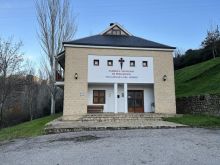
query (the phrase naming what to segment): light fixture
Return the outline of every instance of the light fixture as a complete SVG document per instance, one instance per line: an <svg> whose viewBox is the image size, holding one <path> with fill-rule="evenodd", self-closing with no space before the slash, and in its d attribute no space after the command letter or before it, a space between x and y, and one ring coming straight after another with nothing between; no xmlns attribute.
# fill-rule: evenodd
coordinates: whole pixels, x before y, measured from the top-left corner
<svg viewBox="0 0 220 165"><path fill-rule="evenodd" d="M78 79L78 75L79 74L75 73L74 78L77 79Z"/></svg>
<svg viewBox="0 0 220 165"><path fill-rule="evenodd" d="M167 79L167 75L164 75L163 77L163 81L166 81Z"/></svg>

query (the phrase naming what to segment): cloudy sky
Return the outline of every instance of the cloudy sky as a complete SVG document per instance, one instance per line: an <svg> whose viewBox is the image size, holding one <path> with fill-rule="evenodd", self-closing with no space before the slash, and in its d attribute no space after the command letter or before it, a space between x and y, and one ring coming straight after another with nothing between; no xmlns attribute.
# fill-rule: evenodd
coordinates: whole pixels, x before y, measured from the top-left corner
<svg viewBox="0 0 220 165"><path fill-rule="evenodd" d="M113 0L109 1L105 0L72 0L71 2L74 13L77 17L78 30L76 34L75 38L79 38L99 33L103 31L108 26L110 22L117 22L124 26L128 31L137 36L172 46L175 46L183 50L186 50L192 48L199 48L202 40L204 39L207 30L211 26L220 25L220 0L139 0ZM22 40L24 45L22 49L26 57L34 61L37 65L42 53L38 40L36 32L38 27L36 17L34 0L0 0L0 37L7 38L13 36L15 41Z"/></svg>

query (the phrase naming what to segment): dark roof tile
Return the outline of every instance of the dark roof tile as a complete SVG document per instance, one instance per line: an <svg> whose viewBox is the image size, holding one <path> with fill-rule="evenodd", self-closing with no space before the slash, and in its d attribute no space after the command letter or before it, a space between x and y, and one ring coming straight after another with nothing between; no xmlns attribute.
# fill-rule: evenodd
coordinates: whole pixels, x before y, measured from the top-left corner
<svg viewBox="0 0 220 165"><path fill-rule="evenodd" d="M93 36L87 37L71 41L65 42L63 43L65 44L84 45L99 46L103 46L122 47L129 47L146 48L156 48L171 49L175 49L175 47L173 47L162 44L148 40L139 37L133 36L125 36L107 35L95 35Z"/></svg>

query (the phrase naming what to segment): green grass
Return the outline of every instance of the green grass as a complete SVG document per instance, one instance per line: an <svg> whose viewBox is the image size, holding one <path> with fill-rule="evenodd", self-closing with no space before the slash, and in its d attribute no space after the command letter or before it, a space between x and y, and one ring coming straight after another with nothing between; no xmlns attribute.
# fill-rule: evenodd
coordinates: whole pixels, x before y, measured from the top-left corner
<svg viewBox="0 0 220 165"><path fill-rule="evenodd" d="M0 141L7 140L15 139L16 138L20 138L31 137L41 135L44 133L44 128L45 124L61 116L61 114L55 114L50 116L44 117L30 121L19 124L15 126L10 127L1 129L0 132Z"/></svg>
<svg viewBox="0 0 220 165"><path fill-rule="evenodd" d="M199 95L210 94L220 94L220 59L218 56L218 58L207 61L187 67L175 71L176 96L178 97L189 96Z"/></svg>
<svg viewBox="0 0 220 165"><path fill-rule="evenodd" d="M196 127L207 127L209 128L220 127L220 117L204 115L184 115L180 117L174 117L164 118L165 121L168 121L182 124L191 126Z"/></svg>

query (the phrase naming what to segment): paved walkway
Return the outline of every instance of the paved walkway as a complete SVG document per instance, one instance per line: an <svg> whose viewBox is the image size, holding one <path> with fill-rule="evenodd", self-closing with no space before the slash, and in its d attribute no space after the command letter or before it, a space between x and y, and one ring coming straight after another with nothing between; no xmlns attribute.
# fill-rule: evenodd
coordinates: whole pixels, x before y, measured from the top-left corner
<svg viewBox="0 0 220 165"><path fill-rule="evenodd" d="M219 165L220 159L220 130L212 129L188 128L181 128L177 129L156 129L134 130L101 131L76 132L57 134L48 135L25 139L20 139L4 143L0 143L0 164L5 165L85 165L139 165L143 164L152 165Z"/></svg>

